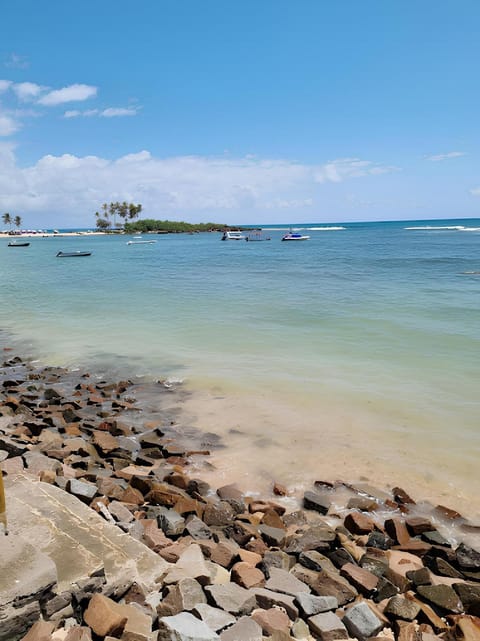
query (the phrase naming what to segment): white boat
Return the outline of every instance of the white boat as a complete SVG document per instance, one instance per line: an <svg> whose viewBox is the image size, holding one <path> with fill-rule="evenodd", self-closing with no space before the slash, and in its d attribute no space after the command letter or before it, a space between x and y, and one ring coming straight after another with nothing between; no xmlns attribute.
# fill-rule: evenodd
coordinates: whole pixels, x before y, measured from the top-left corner
<svg viewBox="0 0 480 641"><path fill-rule="evenodd" d="M225 231L222 236L222 240L245 240L245 235L240 231Z"/></svg>
<svg viewBox="0 0 480 641"><path fill-rule="evenodd" d="M310 239L310 235L302 235L302 234L290 231L282 237L282 241L301 241Z"/></svg>
<svg viewBox="0 0 480 641"><path fill-rule="evenodd" d="M157 243L157 240L131 240L126 242L127 245L140 244L153 244Z"/></svg>

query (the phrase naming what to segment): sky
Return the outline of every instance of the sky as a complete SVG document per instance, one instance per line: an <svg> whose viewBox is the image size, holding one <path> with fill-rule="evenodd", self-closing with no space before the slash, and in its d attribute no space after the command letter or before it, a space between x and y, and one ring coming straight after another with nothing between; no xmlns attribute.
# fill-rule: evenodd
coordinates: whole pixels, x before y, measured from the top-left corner
<svg viewBox="0 0 480 641"><path fill-rule="evenodd" d="M142 217L228 224L365 221L480 217L480 86L478 74L480 5L477 0L184 0L47 0L17 0L2 3L0 50L0 214L20 215L26 228L65 227L91 228L103 202L124 201L143 204Z"/></svg>

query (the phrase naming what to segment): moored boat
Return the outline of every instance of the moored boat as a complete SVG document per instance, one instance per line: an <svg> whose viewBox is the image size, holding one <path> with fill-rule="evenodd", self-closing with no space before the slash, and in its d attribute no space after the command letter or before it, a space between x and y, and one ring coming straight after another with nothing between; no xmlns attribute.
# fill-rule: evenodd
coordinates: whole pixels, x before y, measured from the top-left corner
<svg viewBox="0 0 480 641"><path fill-rule="evenodd" d="M91 252L86 251L82 251L66 252L59 251L56 256L57 257L79 257L90 256Z"/></svg>
<svg viewBox="0 0 480 641"><path fill-rule="evenodd" d="M282 237L281 241L301 241L310 239L310 235L302 235L302 234L290 231Z"/></svg>
<svg viewBox="0 0 480 641"><path fill-rule="evenodd" d="M140 244L153 244L157 243L157 240L131 240L126 242L127 245Z"/></svg>
<svg viewBox="0 0 480 641"><path fill-rule="evenodd" d="M30 242L17 242L13 241L8 243L8 247L26 247L30 245Z"/></svg>
<svg viewBox="0 0 480 641"><path fill-rule="evenodd" d="M245 235L240 231L225 231L222 236L221 240L245 240Z"/></svg>

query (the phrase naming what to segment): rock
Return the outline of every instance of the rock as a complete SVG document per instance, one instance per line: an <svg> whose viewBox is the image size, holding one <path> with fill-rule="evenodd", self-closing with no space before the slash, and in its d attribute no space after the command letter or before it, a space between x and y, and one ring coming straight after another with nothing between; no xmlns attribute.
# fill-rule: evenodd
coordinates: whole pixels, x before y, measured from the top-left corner
<svg viewBox="0 0 480 641"><path fill-rule="evenodd" d="M291 556L280 550L269 550L264 554L262 562L262 568L267 577L271 576L270 575L270 569L274 567L288 571L294 566L295 560L293 556Z"/></svg>
<svg viewBox="0 0 480 641"><path fill-rule="evenodd" d="M419 595L430 603L441 608L446 611L458 614L463 612L463 605L454 589L452 587L445 585L430 585L426 586L419 586L416 591Z"/></svg>
<svg viewBox="0 0 480 641"><path fill-rule="evenodd" d="M331 501L328 495L310 491L304 493L303 501L303 505L305 509L314 510L322 514L327 514L331 504Z"/></svg>
<svg viewBox="0 0 480 641"><path fill-rule="evenodd" d="M114 518L118 522L129 523L133 521L134 517L131 511L122 503L114 500L107 506L108 511Z"/></svg>
<svg viewBox="0 0 480 641"><path fill-rule="evenodd" d="M367 534L371 532L375 529L375 524L372 518L360 512L351 512L345 517L344 521L344 525L351 533L356 534Z"/></svg>
<svg viewBox="0 0 480 641"><path fill-rule="evenodd" d="M402 505L415 505L415 501L401 488L395 486L392 490L393 497L396 502Z"/></svg>
<svg viewBox="0 0 480 641"><path fill-rule="evenodd" d="M203 539L210 539L214 536L210 529L202 520L195 516L190 516L186 521L185 525L185 529L192 538L196 540Z"/></svg>
<svg viewBox="0 0 480 641"><path fill-rule="evenodd" d="M235 624L221 633L220 638L223 641L237 641L241 639L243 641L262 641L262 629L259 624L250 617L244 616L239 619Z"/></svg>
<svg viewBox="0 0 480 641"><path fill-rule="evenodd" d="M318 596L334 596L337 600L340 606L354 600L358 594L357 590L346 580L339 574L324 570L318 574L314 583L309 585Z"/></svg>
<svg viewBox="0 0 480 641"><path fill-rule="evenodd" d="M200 585L195 579L186 578L181 580L175 585L168 588L168 594L159 604L157 608L157 612L159 616L166 616L178 614L182 611L190 611L200 604L206 604L207 599Z"/></svg>
<svg viewBox="0 0 480 641"><path fill-rule="evenodd" d="M292 537L288 542L285 551L289 554L299 554L304 551L311 550L316 550L320 552L326 552L330 550L330 546L336 538L336 533L327 525L311 526L308 530L299 536Z"/></svg>
<svg viewBox="0 0 480 641"><path fill-rule="evenodd" d="M423 564L419 558L410 553L397 550L390 550L386 552L389 563L390 570L406 578L407 572L423 569Z"/></svg>
<svg viewBox="0 0 480 641"><path fill-rule="evenodd" d="M175 565L167 574L164 579L164 584L176 583L182 579L187 578L191 578L195 579L202 585L206 585L210 579L210 574L200 547L196 544L192 544L181 554Z"/></svg>
<svg viewBox="0 0 480 641"><path fill-rule="evenodd" d="M341 569L340 574L358 589L362 594L367 595L371 594L378 584L378 577L366 570L353 564L345 564Z"/></svg>
<svg viewBox="0 0 480 641"><path fill-rule="evenodd" d="M228 500L232 499L236 500L243 501L243 493L233 484L223 486L217 489L217 495L223 500Z"/></svg>
<svg viewBox="0 0 480 641"><path fill-rule="evenodd" d="M323 641L334 641L338 639L348 639L348 634L347 629L340 618L332 612L318 614L309 618L308 623L310 630Z"/></svg>
<svg viewBox="0 0 480 641"><path fill-rule="evenodd" d="M420 585L427 585L431 584L431 580L430 573L426 567L416 570L407 571L406 576L412 583L416 588Z"/></svg>
<svg viewBox="0 0 480 641"><path fill-rule="evenodd" d="M429 519L419 516L413 517L408 517L405 522L408 529L410 533L414 536L422 534L424 532L431 531L434 529Z"/></svg>
<svg viewBox="0 0 480 641"><path fill-rule="evenodd" d="M391 598L384 610L385 614L395 619L399 618L408 621L413 621L417 616L421 608L412 600L400 595L396 595Z"/></svg>
<svg viewBox="0 0 480 641"><path fill-rule="evenodd" d="M282 547L285 541L285 531L282 529L273 527L266 525L262 524L258 526L258 531L267 545L272 546L278 547Z"/></svg>
<svg viewBox="0 0 480 641"><path fill-rule="evenodd" d="M205 591L215 606L220 608L225 611L234 614L248 614L253 610L256 605L255 595L257 590L247 590L234 583L228 583L230 584L205 586Z"/></svg>
<svg viewBox="0 0 480 641"><path fill-rule="evenodd" d="M273 634L276 631L288 633L290 629L290 620L286 613L276 608L271 608L267 610L255 610L251 615L253 620L261 626L263 632L269 635Z"/></svg>
<svg viewBox="0 0 480 641"><path fill-rule="evenodd" d="M455 552L458 564L462 570L475 571L480 571L480 552L474 549L469 547L462 543L458 547Z"/></svg>
<svg viewBox="0 0 480 641"><path fill-rule="evenodd" d="M90 504L91 501L97 493L97 489L96 485L77 479L70 479L67 483L67 491L79 499L86 504Z"/></svg>
<svg viewBox="0 0 480 641"><path fill-rule="evenodd" d="M284 570L273 567L270 570L270 577L265 585L266 588L275 592L279 592L295 596L300 593L310 593L311 591L308 585L307 585L288 572Z"/></svg>
<svg viewBox="0 0 480 641"><path fill-rule="evenodd" d="M109 598L98 593L93 595L90 601L87 609L84 614L85 623L98 635L103 637L107 635L116 636L120 636L124 629L128 617L118 612L117 604Z"/></svg>
<svg viewBox="0 0 480 641"><path fill-rule="evenodd" d="M468 616L464 616L456 618L456 625L460 630L461 634L456 637L460 636L464 641L480 641L480 619Z"/></svg>
<svg viewBox="0 0 480 641"><path fill-rule="evenodd" d="M365 511L370 512L378 509L379 505L374 499L358 496L350 498L347 504L347 509Z"/></svg>
<svg viewBox="0 0 480 641"><path fill-rule="evenodd" d="M300 607L305 616L309 617L319 613L320 613L338 609L338 602L336 598L331 596L317 596L306 593L298 593L295 598L295 601Z"/></svg>
<svg viewBox="0 0 480 641"><path fill-rule="evenodd" d="M199 603L191 610L195 614L210 627L213 631L218 632L229 626L230 626L236 622L236 618L232 615L218 608L213 607L205 603Z"/></svg>
<svg viewBox="0 0 480 641"><path fill-rule="evenodd" d="M295 620L298 616L299 612L294 602L294 597L276 592L263 588L256 588L251 590L251 591L255 596L257 606L265 610L274 607L278 607L284 609L290 618L290 619Z"/></svg>
<svg viewBox="0 0 480 641"><path fill-rule="evenodd" d="M471 583L454 583L452 586L462 602L465 610L468 614L472 614L476 616L480 616L480 585Z"/></svg>
<svg viewBox="0 0 480 641"><path fill-rule="evenodd" d="M227 501L221 501L217 503L207 503L204 510L203 519L206 525L211 526L227 526L235 517L235 512L231 506Z"/></svg>
<svg viewBox="0 0 480 641"><path fill-rule="evenodd" d="M348 609L343 617L342 621L346 628L347 628L351 635L359 639L366 639L375 636L383 627L383 622L375 615L366 602L359 602Z"/></svg>
<svg viewBox="0 0 480 641"><path fill-rule="evenodd" d="M157 516L158 524L165 534L168 537L181 535L185 528L185 519L181 516L174 509L170 509L162 506L158 511Z"/></svg>
<svg viewBox="0 0 480 641"><path fill-rule="evenodd" d="M312 570L316 571L320 571L324 569L334 572L336 571L335 567L329 558L318 552L314 550L302 552L299 556L299 563L305 567Z"/></svg>
<svg viewBox="0 0 480 641"><path fill-rule="evenodd" d="M50 641L50 637L55 627L55 623L39 620L33 625L25 636L20 641Z"/></svg>
<svg viewBox="0 0 480 641"><path fill-rule="evenodd" d="M193 616L191 613L186 612L173 616L169 616L159 619L158 641L213 641L220 638L217 634L202 621Z"/></svg>
<svg viewBox="0 0 480 641"><path fill-rule="evenodd" d="M222 566L223 567L228 568L233 562L233 561L237 556L239 549L238 545L231 541L220 541L216 546L211 552L211 556L210 557L212 561Z"/></svg>
<svg viewBox="0 0 480 641"><path fill-rule="evenodd" d="M258 569L245 562L238 562L231 568L231 580L243 587L247 589L254 587L263 587L265 583L265 577L262 572Z"/></svg>

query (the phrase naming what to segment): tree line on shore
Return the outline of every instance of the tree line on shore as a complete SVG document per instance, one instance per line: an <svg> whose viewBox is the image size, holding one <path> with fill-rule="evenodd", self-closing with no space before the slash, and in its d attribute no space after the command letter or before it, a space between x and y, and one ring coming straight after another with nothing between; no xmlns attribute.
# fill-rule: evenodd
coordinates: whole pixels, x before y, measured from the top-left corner
<svg viewBox="0 0 480 641"><path fill-rule="evenodd" d="M121 203L117 202L105 203L101 207L101 213L95 212L97 230L102 231L118 231L122 228L125 233L147 233L151 232L168 233L186 233L216 231L227 229L229 226L211 222L194 224L181 221L174 221L149 219L135 220L142 211L142 204L128 203L125 201ZM117 216L123 220L123 223L117 225Z"/></svg>

